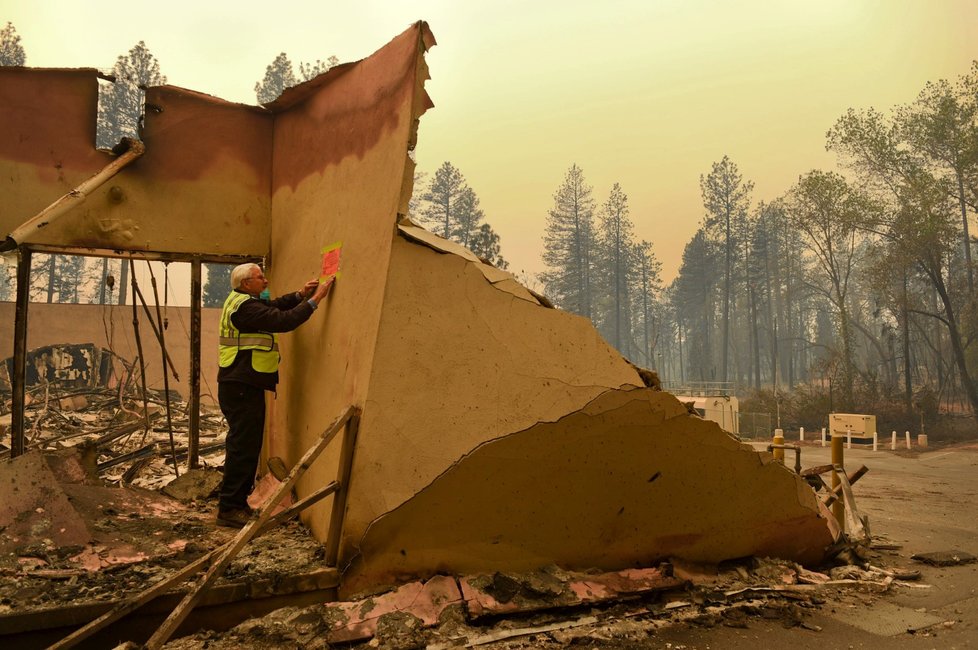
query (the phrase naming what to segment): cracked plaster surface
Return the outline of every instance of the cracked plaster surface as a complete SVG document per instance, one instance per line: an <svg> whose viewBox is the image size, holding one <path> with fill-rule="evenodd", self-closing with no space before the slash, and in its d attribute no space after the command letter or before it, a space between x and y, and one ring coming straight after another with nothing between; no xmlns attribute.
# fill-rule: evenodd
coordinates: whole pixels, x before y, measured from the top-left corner
<svg viewBox="0 0 978 650"><path fill-rule="evenodd" d="M763 452L755 452L713 424L686 413L681 404L667 393L635 388L607 391L582 408L552 423L541 423L477 446L403 505L372 522L359 544L359 554L344 577L344 585L373 584L422 577L438 572L460 573L490 570L528 570L553 562L563 567L615 569L672 557L712 563L753 554L784 557L803 562L817 561L833 538L812 491L796 476L779 464L758 462Z"/></svg>

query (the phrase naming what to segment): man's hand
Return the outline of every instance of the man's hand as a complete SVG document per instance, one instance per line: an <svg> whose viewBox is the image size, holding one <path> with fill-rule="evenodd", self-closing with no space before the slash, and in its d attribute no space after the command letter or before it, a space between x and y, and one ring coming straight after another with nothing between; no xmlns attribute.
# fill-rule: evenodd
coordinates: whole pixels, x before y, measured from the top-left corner
<svg viewBox="0 0 978 650"><path fill-rule="evenodd" d="M314 292L311 297L316 303L318 305L328 294L335 280L335 276L331 276L321 284L315 287Z"/></svg>
<svg viewBox="0 0 978 650"><path fill-rule="evenodd" d="M319 285L319 281L314 279L306 282L302 289L298 292L302 299L308 299L314 292Z"/></svg>

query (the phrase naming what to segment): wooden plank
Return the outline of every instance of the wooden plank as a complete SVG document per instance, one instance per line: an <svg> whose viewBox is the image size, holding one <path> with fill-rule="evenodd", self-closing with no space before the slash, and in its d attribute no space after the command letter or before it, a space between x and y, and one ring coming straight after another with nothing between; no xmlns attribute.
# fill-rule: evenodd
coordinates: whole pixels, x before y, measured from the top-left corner
<svg viewBox="0 0 978 650"><path fill-rule="evenodd" d="M829 494L826 497L823 502L824 505L829 506L833 504L842 494L842 486L841 483L834 488L830 488ZM854 484L856 482L870 470L863 464L855 471L847 476L847 479L850 485ZM843 474L840 471L840 476Z"/></svg>
<svg viewBox="0 0 978 650"><path fill-rule="evenodd" d="M360 414L358 412L352 415L344 436L340 456L336 482L338 486L338 490L333 501L326 543L325 559L328 566L338 566L338 556L346 505L355 448L359 425Z"/></svg>
<svg viewBox="0 0 978 650"><path fill-rule="evenodd" d="M163 646L176 630L202 596L204 591L223 573L236 555L259 531L271 517L271 504L277 504L290 491L301 476L328 445L344 426L357 412L356 407L348 407L345 411L322 435L320 441L309 450L292 470L289 475L268 498L255 519L248 522L222 552L195 586L147 642L144 646L149 650L157 650Z"/></svg>
<svg viewBox="0 0 978 650"><path fill-rule="evenodd" d="M840 465L837 469L845 507L845 512L846 522L849 529L850 536L858 540L869 540L869 534L863 523L862 517L859 513L851 487L851 484L843 468Z"/></svg>

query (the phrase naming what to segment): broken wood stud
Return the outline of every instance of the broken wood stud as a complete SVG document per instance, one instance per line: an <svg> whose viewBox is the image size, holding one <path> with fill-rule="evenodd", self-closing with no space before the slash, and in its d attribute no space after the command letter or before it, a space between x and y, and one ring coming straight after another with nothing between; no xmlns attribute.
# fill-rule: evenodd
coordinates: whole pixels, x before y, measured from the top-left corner
<svg viewBox="0 0 978 650"><path fill-rule="evenodd" d="M359 425L360 414L359 410L351 415L342 442L337 479L339 486L332 505L325 552L325 559L328 566L337 566L338 562L339 546L346 506L346 500L349 489L350 478Z"/></svg>
<svg viewBox="0 0 978 650"><path fill-rule="evenodd" d="M850 485L856 482L869 471L867 466L862 465L851 474L848 474L847 478ZM827 506L831 505L837 500L841 493L841 486L832 488L823 503Z"/></svg>
<svg viewBox="0 0 978 650"><path fill-rule="evenodd" d="M836 475L840 478L845 514L845 524L851 536L860 541L868 541L870 537L868 527L868 518L860 514L857 508L851 488L851 484L844 470L841 466L836 466Z"/></svg>

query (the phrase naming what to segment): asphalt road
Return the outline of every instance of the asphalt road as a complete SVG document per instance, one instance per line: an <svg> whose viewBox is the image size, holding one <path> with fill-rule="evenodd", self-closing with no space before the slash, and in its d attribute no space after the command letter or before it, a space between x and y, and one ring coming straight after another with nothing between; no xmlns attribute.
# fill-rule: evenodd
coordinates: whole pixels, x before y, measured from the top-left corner
<svg viewBox="0 0 978 650"><path fill-rule="evenodd" d="M978 556L978 444L926 451L889 451L889 440L882 450L846 449L845 465L850 472L863 463L871 470L852 487L861 512L868 515L874 542L900 545L898 549L880 552L879 562L887 568L911 568L921 571L921 580L911 586L892 585L884 594L850 593L830 600L805 620L822 629L818 631L786 626L777 621L751 620L746 629L719 627L703 629L678 627L658 632L655 647L692 650L703 649L758 650L762 648L791 648L795 650L820 650L840 648L893 649L937 649L978 648L978 563L944 567L929 566L911 559L913 554L941 551L962 551ZM802 451L802 468L830 463L830 448L805 445ZM789 466L793 466L793 451L786 456ZM907 627L919 627L910 633Z"/></svg>

